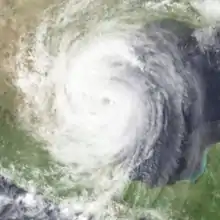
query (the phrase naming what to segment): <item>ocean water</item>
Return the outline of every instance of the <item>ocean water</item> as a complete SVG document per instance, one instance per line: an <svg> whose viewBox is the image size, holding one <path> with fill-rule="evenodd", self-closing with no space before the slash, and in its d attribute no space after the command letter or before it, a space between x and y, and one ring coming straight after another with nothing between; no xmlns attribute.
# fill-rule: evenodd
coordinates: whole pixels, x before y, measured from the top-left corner
<svg viewBox="0 0 220 220"><path fill-rule="evenodd" d="M161 189L149 189L141 183L129 183L122 167L114 165L113 156L126 145L135 141L134 129L137 130L142 126L141 122L144 115L143 107L139 97L142 91L133 92L125 86L117 83L110 84L109 79L117 74L109 63L115 62L114 57L122 61L126 60L134 66L139 65L125 41L128 33L157 17L171 17L188 22L194 26L202 26L212 24L220 20L220 2L216 0L194 1L149 1L129 0L125 1L95 0L84 0L50 1L32 0L6 1L2 0L0 4L0 56L1 60L0 71L0 121L1 125L0 130L0 166L2 175L8 176L21 186L32 191L40 191L47 197L62 204L66 208L73 212L82 210L86 213L93 213L99 219L135 219L143 215L151 215L153 219L190 219L194 220L209 219L218 219L220 215L218 208L220 204L219 190L220 180L218 173L220 155L218 145L208 153L208 164L204 174L193 184L186 181L179 183L174 186ZM138 117L134 116L134 102L138 109ZM123 137L125 131L131 135ZM125 127L129 118L129 128ZM112 58L106 60L102 57Z"/></svg>

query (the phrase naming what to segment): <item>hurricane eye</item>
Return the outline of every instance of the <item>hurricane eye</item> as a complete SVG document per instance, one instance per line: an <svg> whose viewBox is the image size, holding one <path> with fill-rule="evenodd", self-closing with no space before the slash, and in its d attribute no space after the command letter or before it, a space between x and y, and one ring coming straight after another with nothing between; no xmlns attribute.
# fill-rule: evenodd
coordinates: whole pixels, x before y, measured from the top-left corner
<svg viewBox="0 0 220 220"><path fill-rule="evenodd" d="M107 97L103 97L105 98L102 98L102 103L103 105L107 105L111 104L111 100Z"/></svg>

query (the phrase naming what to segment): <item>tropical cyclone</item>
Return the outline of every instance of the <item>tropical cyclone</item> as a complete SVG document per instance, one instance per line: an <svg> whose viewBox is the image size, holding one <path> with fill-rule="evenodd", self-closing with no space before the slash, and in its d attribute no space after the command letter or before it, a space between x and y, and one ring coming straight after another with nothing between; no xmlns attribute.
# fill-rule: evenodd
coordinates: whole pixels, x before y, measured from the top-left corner
<svg viewBox="0 0 220 220"><path fill-rule="evenodd" d="M97 35L93 34L81 41L73 41L67 34L64 39L58 39L59 47L58 56L51 55L50 50L54 49L52 39L43 50L46 54L42 64L41 52L45 36L38 35L32 58L34 62L33 70L30 75L25 75L22 68L18 75L17 85L24 95L25 103L31 104L21 110L27 126L32 127L28 117L33 114L39 118L39 123L31 128L49 143L48 148L55 159L64 164L73 165L76 173L76 180L82 179L93 184L95 201L104 206L103 198L111 197L127 183L131 181L141 181L152 187L161 187L187 179L195 179L204 171L204 154L210 145L220 140L219 124L220 114L219 88L220 83L219 66L219 34L216 29L212 29L212 36L207 36L207 28L196 30L189 27L185 23L167 19L151 23L141 27L122 30L118 29Z"/></svg>

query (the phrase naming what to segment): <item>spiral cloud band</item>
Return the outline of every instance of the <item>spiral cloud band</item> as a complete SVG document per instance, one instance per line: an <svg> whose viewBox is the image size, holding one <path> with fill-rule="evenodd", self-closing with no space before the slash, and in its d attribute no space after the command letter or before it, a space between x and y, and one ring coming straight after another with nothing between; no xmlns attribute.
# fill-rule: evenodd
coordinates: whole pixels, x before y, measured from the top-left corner
<svg viewBox="0 0 220 220"><path fill-rule="evenodd" d="M80 24L77 23L80 18L68 16L68 7L62 12L53 23L47 16L37 28L34 37L25 42L17 60L17 76L15 84L22 94L23 102L19 107L19 116L25 128L29 130L35 136L46 142L46 148L58 162L67 166L74 171L73 183L89 185L93 190L92 195L84 195L81 213L91 213L101 219L105 215L112 215L111 219L115 219L110 200L123 190L127 183L135 180L144 182L153 187L167 185L183 179L190 179L195 172L200 170L202 157L205 149L211 143L219 141L219 132L213 133L214 127L219 129L216 122L220 117L218 109L220 104L216 99L209 99L210 93L216 97L220 92L212 85L220 83L215 74L219 67L216 62L218 55L215 51L215 46L206 44L201 37L206 36L206 30L196 32L182 23L169 20L159 21L146 25L121 23L117 20L103 21L92 27L92 21L88 24L81 18ZM70 18L74 21L74 26L68 22ZM207 74L212 71L212 80ZM206 79L211 85L207 84Z"/></svg>

